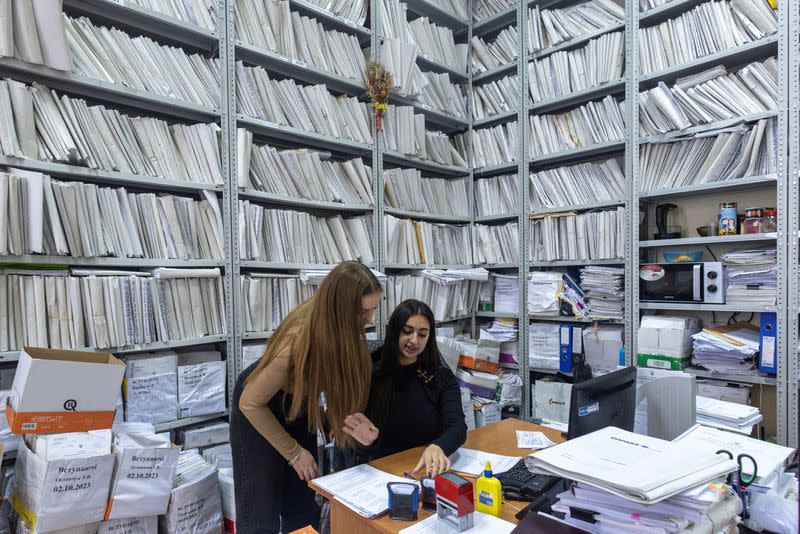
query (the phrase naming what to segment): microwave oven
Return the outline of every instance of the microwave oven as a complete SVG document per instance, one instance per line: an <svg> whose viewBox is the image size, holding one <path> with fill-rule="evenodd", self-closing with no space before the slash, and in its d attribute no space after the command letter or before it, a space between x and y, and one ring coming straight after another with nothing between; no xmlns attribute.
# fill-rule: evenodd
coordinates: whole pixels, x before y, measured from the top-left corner
<svg viewBox="0 0 800 534"><path fill-rule="evenodd" d="M701 263L658 263L641 265L639 271L639 289L640 301L647 302L704 303L717 304L724 304L726 284L722 262L703 262Z"/></svg>

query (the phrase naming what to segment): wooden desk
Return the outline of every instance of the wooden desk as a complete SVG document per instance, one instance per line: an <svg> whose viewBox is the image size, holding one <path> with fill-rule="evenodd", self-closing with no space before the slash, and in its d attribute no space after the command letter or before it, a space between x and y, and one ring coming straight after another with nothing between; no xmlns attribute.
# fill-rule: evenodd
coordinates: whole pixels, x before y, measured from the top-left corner
<svg viewBox="0 0 800 534"><path fill-rule="evenodd" d="M531 450L517 448L516 430L542 431L552 441L558 443L564 441L558 431L516 419L508 419L468 432L464 447L502 455L523 457L529 454ZM370 519L360 516L309 482L311 488L327 497L331 500L331 534L372 533L383 533L394 534L414 523L389 519L387 515L374 519ZM417 463L425 447L419 447L376 460L369 464L375 468L402 477L404 471L411 471ZM524 502L509 501L509 505L504 502L502 518L513 523L518 523L514 517L518 510L528 504ZM419 508L419 521L429 517L433 513ZM466 477L472 480L476 477Z"/></svg>

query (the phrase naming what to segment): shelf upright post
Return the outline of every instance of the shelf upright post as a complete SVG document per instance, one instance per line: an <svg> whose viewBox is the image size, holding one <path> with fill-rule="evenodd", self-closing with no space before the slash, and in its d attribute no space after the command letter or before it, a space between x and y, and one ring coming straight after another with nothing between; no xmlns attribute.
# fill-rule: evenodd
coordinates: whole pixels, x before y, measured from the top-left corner
<svg viewBox="0 0 800 534"><path fill-rule="evenodd" d="M468 180L468 211L470 218L469 224L471 230L473 265L477 265L475 254L476 250L475 228L476 218L475 186L474 156L472 143L474 122L473 105L473 89L472 48L471 43L474 25L471 19L473 11L473 0L467 0L468 12L468 23L466 41L468 48L467 65L467 80L465 88L467 103L466 110L468 150L467 158L469 175ZM478 338L476 315L477 310L473 309L471 314L470 327L473 337Z"/></svg>
<svg viewBox="0 0 800 534"><path fill-rule="evenodd" d="M373 137L372 154L372 177L374 204L373 217L373 252L377 270L385 273L386 257L386 238L384 228L384 217L385 213L383 169L383 138L373 119L371 127ZM381 0L370 0L370 9L371 41L370 57L374 60L378 61L380 57L380 48L383 37L380 22ZM376 331L379 339L384 339L385 323L389 316L387 306L388 278L387 285L384 289L380 307L376 319Z"/></svg>
<svg viewBox="0 0 800 534"><path fill-rule="evenodd" d="M631 366L636 362L637 346L637 335L640 318L638 297L639 293L639 172L639 115L638 110L639 74L638 46L639 30L639 0L625 0L625 104L624 108L625 126L625 217L625 286L624 341L626 364Z"/></svg>
<svg viewBox="0 0 800 534"><path fill-rule="evenodd" d="M518 40L517 61L517 74L519 82L519 89L517 101L517 125L518 131L517 142L518 182L519 197L518 202L518 239L519 243L518 256L519 303L518 314L518 349L517 354L519 366L523 381L521 416L524 421L532 419L531 402L531 385L528 352L528 342L529 320L527 308L527 283L529 268L529 257L528 246L530 226L528 221L529 203L529 178L528 140L530 135L528 113L528 92L527 73L528 51L526 35L528 10L528 2L522 1L518 3L516 16Z"/></svg>
<svg viewBox="0 0 800 534"><path fill-rule="evenodd" d="M786 68L781 71L788 79L783 86L784 90L779 94L788 95L788 102L781 102L788 107L789 166L787 180L786 206L778 206L780 219L787 221L785 228L787 237L786 271L787 283L787 306L785 347L787 378L787 445L796 448L800 441L798 437L800 421L800 362L798 356L798 347L800 347L800 335L798 321L800 310L799 301L800 281L800 219L800 73L800 9L796 4L788 3L788 14L784 8L785 26L788 31L788 59ZM790 92L785 90L788 83Z"/></svg>
<svg viewBox="0 0 800 534"><path fill-rule="evenodd" d="M222 69L221 143L221 151L222 173L226 183L223 193L224 218L225 230L224 234L226 259L224 283L226 298L227 362L228 405L230 410L236 380L242 370L241 345L241 292L239 258L238 223L238 191L235 68L234 25L234 1L218 0L218 32L220 41L219 52Z"/></svg>

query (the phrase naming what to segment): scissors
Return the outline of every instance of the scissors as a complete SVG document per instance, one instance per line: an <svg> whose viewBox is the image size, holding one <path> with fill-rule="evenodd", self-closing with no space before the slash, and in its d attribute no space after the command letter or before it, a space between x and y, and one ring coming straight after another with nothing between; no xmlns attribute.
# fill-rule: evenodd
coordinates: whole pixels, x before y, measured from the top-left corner
<svg viewBox="0 0 800 534"><path fill-rule="evenodd" d="M738 468L736 472L736 481L733 480L732 474L728 475L726 483L732 486L742 501L743 505L742 517L746 519L750 517L748 512L750 497L747 487L753 483L757 476L758 469L756 461L753 456L743 453L736 457ZM744 473L745 458L752 464L752 473L748 475ZM735 459L733 453L724 449L716 451L716 454L726 454L731 460Z"/></svg>

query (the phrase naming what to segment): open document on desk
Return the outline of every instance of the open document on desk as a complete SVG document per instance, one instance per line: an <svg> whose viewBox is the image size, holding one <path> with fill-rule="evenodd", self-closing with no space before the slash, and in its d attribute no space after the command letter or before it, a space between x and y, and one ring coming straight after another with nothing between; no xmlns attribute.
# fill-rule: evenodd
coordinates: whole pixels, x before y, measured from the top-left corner
<svg viewBox="0 0 800 534"><path fill-rule="evenodd" d="M313 484L328 493L358 514L368 518L374 518L389 510L388 499L387 482L410 482L408 479L386 473L363 463L355 467L324 476L313 480Z"/></svg>
<svg viewBox="0 0 800 534"><path fill-rule="evenodd" d="M490 462L494 474L504 473L513 467L520 461L521 457L515 457L499 455L466 448L460 448L450 456L451 464L450 470L471 475L478 476L484 472L486 461Z"/></svg>

